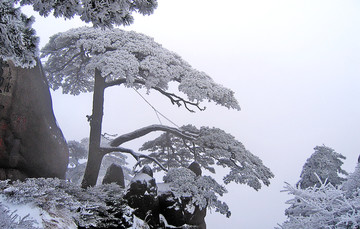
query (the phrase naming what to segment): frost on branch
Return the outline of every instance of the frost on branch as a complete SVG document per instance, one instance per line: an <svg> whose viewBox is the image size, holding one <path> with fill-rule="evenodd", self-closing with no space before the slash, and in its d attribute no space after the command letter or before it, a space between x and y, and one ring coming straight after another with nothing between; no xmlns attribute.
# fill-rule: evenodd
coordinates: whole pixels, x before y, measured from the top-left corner
<svg viewBox="0 0 360 229"><path fill-rule="evenodd" d="M106 83L106 87L125 84L125 86L139 88L144 87L149 90L154 89L166 96L176 105L190 105L197 106L202 100L208 100L229 108L240 109L232 91L216 83L207 75L194 69L176 54L164 48L150 37L132 31L130 32L117 29L107 29L103 30L87 27L83 27L56 34L51 37L49 42L42 50L42 57L49 57L44 67L48 74L48 79L51 87L55 90L62 87L64 92L76 95L83 92L89 92L93 90L95 69L99 70ZM182 98L167 91L169 82L178 82L178 89L187 96L188 100Z"/></svg>
<svg viewBox="0 0 360 229"><path fill-rule="evenodd" d="M36 65L36 59L38 55L38 51L37 47L38 43L38 37L35 36L35 30L31 26L34 20L33 16L29 18L26 15L22 14L20 9L14 7L14 0L2 0L0 3L0 59L6 60L11 60L16 66L27 67L32 67Z"/></svg>
<svg viewBox="0 0 360 229"><path fill-rule="evenodd" d="M229 173L223 178L226 184L232 182L246 184L258 191L261 187L261 182L268 186L270 183L269 179L274 176L270 170L264 165L260 159L245 149L242 143L238 141L231 135L218 128L201 127L200 129L190 125L180 128L186 132L198 133L198 137L193 140L187 140L169 133L164 134L154 140L145 143L140 150L147 150L152 152L149 156L155 158L161 163L169 167L187 167L192 161L196 161L202 167L215 174L214 164L230 169ZM145 161L145 163L151 163L151 161ZM156 166L155 169L160 170Z"/></svg>
<svg viewBox="0 0 360 229"><path fill-rule="evenodd" d="M65 1L53 0L16 0L16 2L20 2L20 5L32 5L34 10L38 12L42 16L47 16L52 12L55 17L63 17L66 19L70 19L77 15L85 22L92 22L95 27L109 27L123 25L128 25L132 23L134 19L133 20L132 12L137 12L146 15L151 15L157 6L157 0L109 0L105 1L91 0L69 0Z"/></svg>

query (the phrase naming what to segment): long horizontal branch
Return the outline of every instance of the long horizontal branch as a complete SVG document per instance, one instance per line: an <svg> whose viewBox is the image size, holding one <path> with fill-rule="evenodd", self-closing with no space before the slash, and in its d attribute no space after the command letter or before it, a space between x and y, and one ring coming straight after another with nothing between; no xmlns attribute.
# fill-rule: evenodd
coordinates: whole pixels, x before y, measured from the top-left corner
<svg viewBox="0 0 360 229"><path fill-rule="evenodd" d="M112 152L116 152L127 153L133 156L138 163L142 157L150 160L154 162L159 165L160 168L167 172L168 171L159 161L154 158L147 155L141 154L134 151L130 149L122 147L101 147L100 150L104 155Z"/></svg>
<svg viewBox="0 0 360 229"><path fill-rule="evenodd" d="M114 147L118 146L124 143L143 136L151 132L158 131L162 131L171 133L179 137L189 140L195 140L196 136L196 134L183 131L179 129L162 125L149 125L151 126L144 127L129 133L120 136L111 141L110 144L113 148Z"/></svg>

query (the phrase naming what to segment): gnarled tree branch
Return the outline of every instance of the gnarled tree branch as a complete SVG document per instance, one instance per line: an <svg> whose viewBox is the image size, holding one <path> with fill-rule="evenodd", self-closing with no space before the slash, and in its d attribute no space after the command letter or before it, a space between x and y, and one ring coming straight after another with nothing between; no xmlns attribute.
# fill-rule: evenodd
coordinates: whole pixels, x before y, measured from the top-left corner
<svg viewBox="0 0 360 229"><path fill-rule="evenodd" d="M150 156L138 153L130 149L122 147L101 147L100 150L103 155L108 154L106 153L117 152L126 153L130 154L139 162L141 158L145 158L150 160L154 162L159 165L160 168L167 172L168 171L159 161L154 158L150 157ZM136 166L138 164L137 162Z"/></svg>
<svg viewBox="0 0 360 229"><path fill-rule="evenodd" d="M119 146L120 145L131 140L141 137L151 132L158 131L162 131L171 133L179 137L189 140L194 140L198 136L194 133L187 132L179 129L162 125L152 125L145 127L126 134L119 136L109 143L113 147Z"/></svg>

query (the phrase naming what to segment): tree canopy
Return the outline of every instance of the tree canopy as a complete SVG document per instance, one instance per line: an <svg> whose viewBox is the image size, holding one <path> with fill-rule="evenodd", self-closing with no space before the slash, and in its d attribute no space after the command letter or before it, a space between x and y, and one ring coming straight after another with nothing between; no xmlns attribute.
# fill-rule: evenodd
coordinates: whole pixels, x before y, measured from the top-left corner
<svg viewBox="0 0 360 229"><path fill-rule="evenodd" d="M62 87L64 93L76 94L93 91L95 70L99 70L106 83L106 87L123 84L129 87L154 89L165 95L174 103L178 105L183 104L187 107L192 105L196 106L205 99L212 101L229 108L240 109L237 101L234 96L234 92L216 83L205 73L194 69L178 55L164 48L150 37L139 33L125 31L118 29L99 29L88 27L81 27L51 36L49 43L41 51L43 57L49 57L44 67L47 72L50 86L55 90ZM179 91L188 96L189 101L167 91L169 82L177 82Z"/></svg>

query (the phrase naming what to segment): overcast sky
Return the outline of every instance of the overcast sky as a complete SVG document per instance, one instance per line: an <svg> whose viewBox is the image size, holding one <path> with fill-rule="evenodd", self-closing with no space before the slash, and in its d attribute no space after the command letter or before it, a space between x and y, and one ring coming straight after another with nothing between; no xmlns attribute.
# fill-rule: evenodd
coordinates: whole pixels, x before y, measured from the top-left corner
<svg viewBox="0 0 360 229"><path fill-rule="evenodd" d="M298 181L302 167L306 160L314 151L314 146L324 144L333 148L347 158L343 167L349 172L353 172L360 150L360 76L360 2L355 0L232 0L225 1L204 0L159 0L159 6L153 15L145 17L137 14L133 25L124 29L140 32L153 37L166 48L176 52L194 67L209 74L215 81L234 90L242 111L233 111L207 104L208 110L192 114L171 105L168 100L160 97L154 92L148 98L155 107L179 125L192 123L198 126L202 125L219 127L232 134L245 145L247 149L262 159L275 175L270 186L257 192L243 185L233 185L227 186L229 193L223 198L229 205L233 213L230 219L216 213L208 214L206 220L209 229L226 228L254 228L259 229L272 228L285 220L284 211L287 207L284 202L292 197L281 191L285 181L294 184ZM119 86L107 91L103 131L110 133L125 133L141 126L158 123L155 113L134 91ZM78 140L88 136L89 128L85 115L91 114L91 95L73 96L65 96L59 93L53 93L53 102L56 118L67 140ZM41 39L41 47L46 43L50 35L82 24L75 20L67 21L38 18L34 26Z"/></svg>

